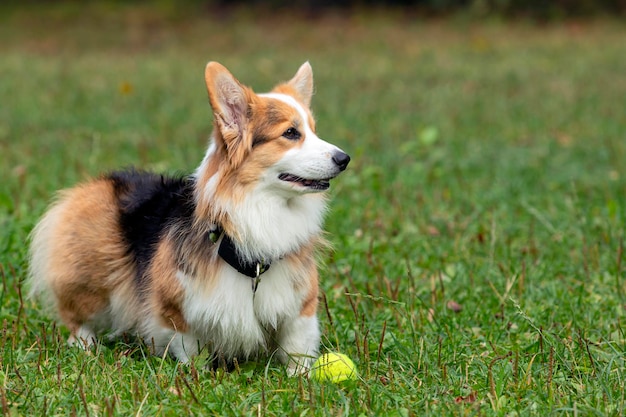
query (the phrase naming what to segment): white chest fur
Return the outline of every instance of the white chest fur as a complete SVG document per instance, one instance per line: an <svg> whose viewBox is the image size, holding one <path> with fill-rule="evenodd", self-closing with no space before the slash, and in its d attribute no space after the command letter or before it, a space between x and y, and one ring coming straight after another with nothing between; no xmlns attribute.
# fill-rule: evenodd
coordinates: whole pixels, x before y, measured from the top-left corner
<svg viewBox="0 0 626 417"><path fill-rule="evenodd" d="M200 289L194 284L196 280L179 272L179 278L186 287L186 299L184 305L184 315L190 327L190 332L202 345L208 344L212 350L219 351L227 356L242 357L246 358L260 351L264 351L275 343L274 339L284 322L292 320L298 316L304 294L296 289L293 274L287 266L285 261L276 261L266 273L262 275L256 293L253 293L251 279L240 274L227 264L223 263L213 286L209 291Z"/></svg>

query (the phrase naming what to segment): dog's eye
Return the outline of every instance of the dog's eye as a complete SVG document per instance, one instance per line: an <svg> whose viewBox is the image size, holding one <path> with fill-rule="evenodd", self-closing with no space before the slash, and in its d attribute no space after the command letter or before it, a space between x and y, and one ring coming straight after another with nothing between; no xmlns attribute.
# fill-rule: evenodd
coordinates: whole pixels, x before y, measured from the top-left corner
<svg viewBox="0 0 626 417"><path fill-rule="evenodd" d="M287 139L292 140L296 140L300 139L301 135L299 131L293 127L288 129L281 135Z"/></svg>

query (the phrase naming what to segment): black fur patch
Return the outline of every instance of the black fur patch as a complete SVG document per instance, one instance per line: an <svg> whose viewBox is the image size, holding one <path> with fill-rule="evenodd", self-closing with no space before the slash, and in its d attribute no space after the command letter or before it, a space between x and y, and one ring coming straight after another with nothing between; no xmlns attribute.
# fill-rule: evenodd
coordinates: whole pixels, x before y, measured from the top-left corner
<svg viewBox="0 0 626 417"><path fill-rule="evenodd" d="M145 288L146 273L157 247L159 241L171 226L182 223L189 224L194 212L195 206L193 192L195 181L190 177L170 177L134 170L126 170L112 173L104 177L113 182L115 192L119 202L120 224L125 239L128 246L128 252L135 260L137 267L136 281L140 288Z"/></svg>

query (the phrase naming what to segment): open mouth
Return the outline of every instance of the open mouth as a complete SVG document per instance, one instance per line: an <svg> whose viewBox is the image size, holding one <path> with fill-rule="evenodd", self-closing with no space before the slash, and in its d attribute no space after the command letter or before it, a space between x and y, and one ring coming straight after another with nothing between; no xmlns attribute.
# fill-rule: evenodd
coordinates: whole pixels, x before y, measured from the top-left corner
<svg viewBox="0 0 626 417"><path fill-rule="evenodd" d="M291 182L301 186L307 188L314 190L318 190L322 191L328 189L330 185L330 178L318 180L306 179L291 174L285 173L281 173L278 177L281 181Z"/></svg>

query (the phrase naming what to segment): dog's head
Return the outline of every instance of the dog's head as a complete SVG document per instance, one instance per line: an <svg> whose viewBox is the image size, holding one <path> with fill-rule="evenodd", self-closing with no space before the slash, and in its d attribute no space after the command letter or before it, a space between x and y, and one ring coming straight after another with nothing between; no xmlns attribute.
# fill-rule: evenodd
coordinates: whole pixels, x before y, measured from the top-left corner
<svg viewBox="0 0 626 417"><path fill-rule="evenodd" d="M202 173L205 178L219 172L221 185L231 190L252 187L261 187L288 196L324 191L329 188L329 181L345 170L350 160L349 156L337 147L322 140L315 134L315 123L309 107L313 91L313 78L312 69L308 62L303 64L292 79L275 87L269 94L255 94L250 88L243 85L223 66L211 61L206 67L205 78L215 122L214 143L211 153L212 160L204 163L207 172Z"/></svg>

